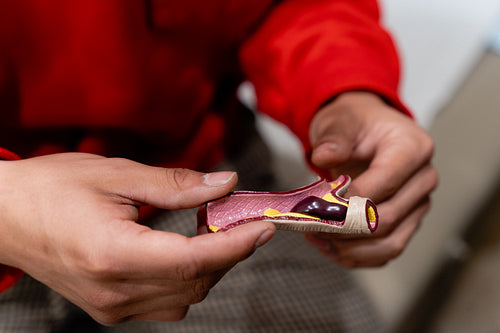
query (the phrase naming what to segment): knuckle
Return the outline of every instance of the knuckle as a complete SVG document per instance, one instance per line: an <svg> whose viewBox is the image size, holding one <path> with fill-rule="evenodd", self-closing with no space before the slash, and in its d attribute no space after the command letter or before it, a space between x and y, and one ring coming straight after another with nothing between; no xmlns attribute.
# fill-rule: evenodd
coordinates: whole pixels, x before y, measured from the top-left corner
<svg viewBox="0 0 500 333"><path fill-rule="evenodd" d="M381 178L384 179L383 184L383 194L387 197L388 197L394 194L399 190L401 185L397 182L394 179L393 175L386 172L385 172L384 176Z"/></svg>
<svg viewBox="0 0 500 333"><path fill-rule="evenodd" d="M384 212L384 213L382 221L383 222L383 226L381 229L381 233L386 234L393 230L395 227L398 221L398 216L396 212L392 210L388 210Z"/></svg>
<svg viewBox="0 0 500 333"><path fill-rule="evenodd" d="M189 175L189 173L187 169L175 168L165 168L167 169L162 169L164 170L164 174L167 184L168 187L176 191L178 191L182 190L187 179Z"/></svg>
<svg viewBox="0 0 500 333"><path fill-rule="evenodd" d="M176 275L179 280L184 282L188 282L193 281L197 279L202 275L200 270L196 261L195 261L180 265L175 269L176 271Z"/></svg>
<svg viewBox="0 0 500 333"><path fill-rule="evenodd" d="M113 163L111 164L117 167L120 167L125 166L130 163L130 160L126 159L127 158L117 157L111 157L106 159L108 160L106 161Z"/></svg>
<svg viewBox="0 0 500 333"><path fill-rule="evenodd" d="M131 166L131 163L137 163L132 161L125 158L119 157L111 157L106 159L107 164L110 169L109 171L115 173L119 173L125 170Z"/></svg>
<svg viewBox="0 0 500 333"><path fill-rule="evenodd" d="M88 260L83 266L83 270L89 278L98 281L104 281L112 279L117 275L116 269L116 263L113 262L104 255L98 255L91 259L93 260Z"/></svg>
<svg viewBox="0 0 500 333"><path fill-rule="evenodd" d="M434 142L431 137L427 135L425 140L424 141L426 151L430 157L434 155L435 150L435 146Z"/></svg>
<svg viewBox="0 0 500 333"><path fill-rule="evenodd" d="M121 323L126 319L121 315L122 311L120 311L123 302L117 294L108 290L102 290L86 296L86 300L87 304L90 308L89 314L97 321L102 324L108 326L112 326Z"/></svg>
<svg viewBox="0 0 500 333"><path fill-rule="evenodd" d="M195 282L195 283L192 290L193 292L192 298L191 300L191 304L194 304L202 302L207 296L209 292L210 288L210 283L209 279L200 279Z"/></svg>
<svg viewBox="0 0 500 333"><path fill-rule="evenodd" d="M199 291L194 293L191 299L190 304L196 304L202 302L208 295L209 291L207 290L202 290L204 291Z"/></svg>
<svg viewBox="0 0 500 333"><path fill-rule="evenodd" d="M397 257L401 255L404 250L406 244L403 240L398 240L396 241L391 242L387 248L387 258L388 260L397 258Z"/></svg>
<svg viewBox="0 0 500 333"><path fill-rule="evenodd" d="M430 160L433 156L435 151L435 147L434 143L432 139L429 135L426 134L420 141L419 139L420 146L420 150L423 154L423 156L427 159L425 160Z"/></svg>
<svg viewBox="0 0 500 333"><path fill-rule="evenodd" d="M429 171L429 178L428 182L430 187L430 190L433 191L438 187L439 183L439 175L437 171L437 170L432 167L431 167Z"/></svg>
<svg viewBox="0 0 500 333"><path fill-rule="evenodd" d="M102 289L100 290L92 292L86 296L86 300L89 305L94 309L100 312L104 313L108 313L117 308L120 303L114 293L113 293L106 289Z"/></svg>

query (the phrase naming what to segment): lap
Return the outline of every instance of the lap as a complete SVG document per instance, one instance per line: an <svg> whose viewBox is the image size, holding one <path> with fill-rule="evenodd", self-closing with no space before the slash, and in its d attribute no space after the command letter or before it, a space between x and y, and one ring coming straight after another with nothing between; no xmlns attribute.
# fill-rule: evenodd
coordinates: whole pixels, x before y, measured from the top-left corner
<svg viewBox="0 0 500 333"><path fill-rule="evenodd" d="M128 323L112 327L100 327L80 310L48 288L27 276L12 288L0 295L0 332L33 332L42 333L99 331L109 333L132 332L299 332L377 332L380 328L376 313L367 297L348 270L342 269L323 257L303 240L302 235L293 232L279 231L273 239L249 258L232 269L212 291L202 303L192 306L184 321L173 323L158 323L150 322ZM258 137L245 148L246 153L237 157L222 168L238 170L240 175L240 187L247 189L279 189L279 184L273 183L269 152ZM196 209L165 212L152 221L152 228L193 236L196 232Z"/></svg>

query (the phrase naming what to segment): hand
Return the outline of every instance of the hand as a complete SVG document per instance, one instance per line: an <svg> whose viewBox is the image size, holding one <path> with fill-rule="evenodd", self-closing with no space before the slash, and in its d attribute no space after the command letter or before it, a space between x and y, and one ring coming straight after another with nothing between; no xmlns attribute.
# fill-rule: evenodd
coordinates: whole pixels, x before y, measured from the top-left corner
<svg viewBox="0 0 500 333"><path fill-rule="evenodd" d="M272 236L275 229L271 223L253 223L225 233L207 234L189 238L173 233L152 230L137 222L139 205L147 204L166 209L178 209L194 207L228 193L237 182L236 174L229 172L205 174L183 169L166 169L147 166L125 159L106 158L89 154L65 153L17 161L0 161L0 205L2 213L0 219L0 262L21 269L61 294L84 310L100 323L110 325L130 320L151 320L172 321L184 318L190 304L200 302L208 292L231 267L248 256Z"/></svg>
<svg viewBox="0 0 500 333"><path fill-rule="evenodd" d="M370 198L377 204L380 220L377 231L370 235L350 238L335 235L317 234L306 234L306 239L323 253L342 266L353 267L380 266L401 254L431 204L429 197L437 185L438 179L437 174L430 162L433 154L433 143L429 136L411 119L390 107L376 95L366 92L349 92L341 95L331 103L320 110L311 123L310 136L312 147L311 161L315 166L327 170L334 179L341 174L349 174L353 179L350 189L345 197L356 195Z"/></svg>

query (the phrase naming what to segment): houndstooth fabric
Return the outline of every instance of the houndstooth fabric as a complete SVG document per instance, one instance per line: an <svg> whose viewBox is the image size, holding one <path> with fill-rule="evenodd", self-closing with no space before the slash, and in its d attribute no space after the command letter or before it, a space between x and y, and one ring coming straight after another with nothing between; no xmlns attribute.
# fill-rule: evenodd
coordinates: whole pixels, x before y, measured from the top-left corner
<svg viewBox="0 0 500 333"><path fill-rule="evenodd" d="M280 230L270 242L256 251L254 255L239 264L224 277L203 302L192 306L184 321L172 323L150 322L135 322L122 324L114 327L104 327L97 324L84 313L59 295L28 276L24 276L13 288L0 295L0 333L34 332L39 333L79 332L124 333L133 332L201 332L205 333L242 332L353 332L383 332L377 315L369 300L347 270L342 269L323 257L303 240L303 235ZM255 138L246 148L246 153L235 157L232 164L226 164L223 169L237 169L240 174L240 187L247 189L256 188L263 189L265 184L272 184L272 176L269 153L259 138ZM196 234L196 210L166 211L154 224L155 229L172 231L191 236ZM269 190L280 184L273 184Z"/></svg>

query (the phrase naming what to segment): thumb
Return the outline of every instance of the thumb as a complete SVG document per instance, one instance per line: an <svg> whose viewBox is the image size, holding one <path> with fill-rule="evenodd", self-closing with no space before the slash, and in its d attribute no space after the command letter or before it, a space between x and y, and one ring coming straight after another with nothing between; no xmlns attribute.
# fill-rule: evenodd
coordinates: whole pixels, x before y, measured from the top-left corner
<svg viewBox="0 0 500 333"><path fill-rule="evenodd" d="M190 239L192 243L191 254L197 256L204 264L201 266L210 271L214 271L232 266L238 262L245 259L257 249L269 241L274 236L276 229L273 223L269 222L252 222L232 229L226 232L213 233L196 236Z"/></svg>
<svg viewBox="0 0 500 333"><path fill-rule="evenodd" d="M225 171L210 173L203 173L187 169L167 168L152 167L140 164L128 169L127 180L116 185L123 196L140 203L151 205L158 208L169 209L180 209L197 207L205 202L221 197L228 193L233 189L237 182L237 175L235 172Z"/></svg>
<svg viewBox="0 0 500 333"><path fill-rule="evenodd" d="M130 237L125 237L124 245L120 251L114 251L120 253L122 258L126 258L124 265L138 277L168 279L177 280L180 274L183 279L193 279L210 273L229 268L248 257L259 247L263 245L272 238L276 230L273 224L269 222L253 222L233 229L227 232L214 233L201 235L189 238L182 235L159 231L138 229L142 226L134 225L132 227L140 231L136 233L124 233Z"/></svg>
<svg viewBox="0 0 500 333"><path fill-rule="evenodd" d="M349 112L341 112L333 107L327 106L318 112L313 119L310 126L310 140L312 149L311 154L311 160L312 164L319 168L326 169L330 169L338 166L343 163L348 161L352 156L359 128L359 123L356 118Z"/></svg>
<svg viewBox="0 0 500 333"><path fill-rule="evenodd" d="M330 169L338 166L343 163L347 162L351 158L354 148L352 139L344 133L335 132L333 129L332 132L323 134L319 139L317 143L312 146L311 161L313 165L322 169Z"/></svg>

